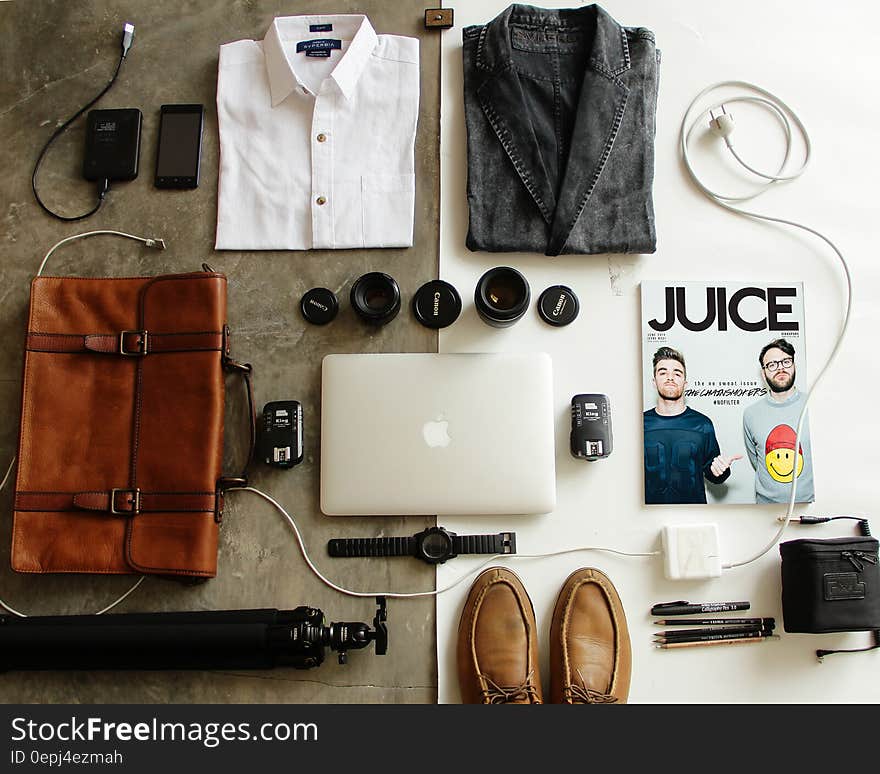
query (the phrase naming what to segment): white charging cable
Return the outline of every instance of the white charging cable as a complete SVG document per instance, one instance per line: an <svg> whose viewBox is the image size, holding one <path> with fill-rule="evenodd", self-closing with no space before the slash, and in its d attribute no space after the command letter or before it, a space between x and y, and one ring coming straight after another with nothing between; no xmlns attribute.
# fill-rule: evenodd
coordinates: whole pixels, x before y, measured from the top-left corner
<svg viewBox="0 0 880 774"><path fill-rule="evenodd" d="M50 257L56 249L70 242L77 240L94 236L105 235L117 236L137 241L144 243L147 247L164 250L166 246L163 239L155 238L143 237L115 230L95 230L74 235L61 240L54 245L47 253L44 257L35 276L41 276Z"/></svg>
<svg viewBox="0 0 880 774"><path fill-rule="evenodd" d="M45 255L35 275L40 277L50 257L56 249L67 243L80 239L100 235L108 235L126 238L141 242L149 247L161 250L165 250L165 243L163 239L138 236L115 230L95 230L71 236L57 242ZM140 586L146 576L141 576L126 592L107 606L96 612L95 615L104 614L121 603ZM16 460L14 456L0 485L0 492L4 489L11 475ZM21 617L28 617L27 614L21 612L12 607L0 598L0 606L12 614Z"/></svg>
<svg viewBox="0 0 880 774"><path fill-rule="evenodd" d="M302 536L293 518L280 503L266 493L253 487L230 487L227 492L238 491L252 492L273 505L281 513L292 529L301 553L310 570L328 587L342 594L354 597L381 597L402 599L437 596L459 585L485 566L500 559L507 560L532 559L564 555L585 551L599 551L627 557L650 557L660 555L661 551L645 552L628 552L604 547L586 546L539 554L499 554L492 556L460 576L451 583L439 589L414 592L372 591L353 591L338 585L324 576L313 563L306 550Z"/></svg>
<svg viewBox="0 0 880 774"><path fill-rule="evenodd" d="M733 206L730 202L743 202L757 197L773 184L798 179L805 170L811 157L811 143L804 124L793 110L774 94L756 85L742 81L723 81L709 86L701 91L691 102L683 118L680 131L681 157L691 178L699 190L716 204L732 212L753 218L792 226L817 236L833 250L840 262L846 282L846 299L844 320L830 355L809 389L805 391L805 399L796 427L794 447L797 454L809 401L839 352L850 322L852 302L852 279L848 265L842 253L830 239L816 230L798 222L749 211ZM731 138L734 128L733 116L727 112L726 106L736 103L750 103L766 108L780 121L786 136L786 145L782 163L775 174L763 172L746 163L736 151ZM691 136L707 115L710 119L709 129L723 139L732 156L743 168L762 179L756 190L744 195L727 195L712 190L702 182L693 167L689 153ZM797 492L796 463L792 475L791 491L787 511L780 527L770 543L757 553L747 559L722 565L725 570L738 567L757 560L776 546L792 518ZM804 159L800 166L792 172L783 175L792 151L792 135L789 115L803 138L805 148ZM732 96L698 112L697 105L709 94L723 88L745 89L754 93Z"/></svg>

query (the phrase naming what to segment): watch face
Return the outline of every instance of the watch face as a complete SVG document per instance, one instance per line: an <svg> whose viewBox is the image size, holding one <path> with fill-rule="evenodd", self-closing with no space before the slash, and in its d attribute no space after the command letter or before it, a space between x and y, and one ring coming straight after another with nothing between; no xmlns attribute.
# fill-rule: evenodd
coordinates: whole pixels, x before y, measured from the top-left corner
<svg viewBox="0 0 880 774"><path fill-rule="evenodd" d="M449 556L452 546L451 539L447 534L438 531L425 534L421 542L420 548L422 553L425 558L431 561L438 562L442 561Z"/></svg>

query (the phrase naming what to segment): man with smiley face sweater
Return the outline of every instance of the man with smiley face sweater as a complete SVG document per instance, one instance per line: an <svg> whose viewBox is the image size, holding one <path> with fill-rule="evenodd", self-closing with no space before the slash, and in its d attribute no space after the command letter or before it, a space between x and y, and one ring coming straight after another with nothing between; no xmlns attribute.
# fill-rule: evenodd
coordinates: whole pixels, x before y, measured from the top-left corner
<svg viewBox="0 0 880 774"><path fill-rule="evenodd" d="M763 377L769 389L769 394L745 409L743 416L743 432L746 451L755 473L755 497L757 503L786 503L790 499L792 476L797 475L797 489L796 502L811 502L815 500L809 428L805 418L796 452L795 437L798 420L807 396L795 388L796 371L794 347L784 339L778 339L764 346L759 356Z"/></svg>

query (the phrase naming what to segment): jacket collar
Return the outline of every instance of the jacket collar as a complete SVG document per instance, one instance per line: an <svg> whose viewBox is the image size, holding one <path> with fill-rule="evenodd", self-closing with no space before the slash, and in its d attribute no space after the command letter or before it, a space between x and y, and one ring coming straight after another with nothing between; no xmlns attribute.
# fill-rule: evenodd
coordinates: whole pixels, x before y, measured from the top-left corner
<svg viewBox="0 0 880 774"><path fill-rule="evenodd" d="M477 55L477 66L486 70L502 69L510 65L511 59L510 25L533 27L539 30L563 27L586 27L595 24L596 31L589 66L613 76L630 69L630 55L625 31L603 8L595 4L574 9L558 10L542 9L524 5L515 4L510 6L497 17L483 27Z"/></svg>
<svg viewBox="0 0 880 774"><path fill-rule="evenodd" d="M297 87L306 88L293 66L293 59L284 51L284 45L317 37L340 37L349 41L346 51L330 75L346 99L351 99L358 81L370 56L378 43L378 38L366 15L333 15L329 16L292 16L275 18L266 33L263 46L273 108L284 101ZM340 30L332 33L309 33L309 24L332 24ZM346 34L346 30L354 30L353 35Z"/></svg>
<svg viewBox="0 0 880 774"><path fill-rule="evenodd" d="M618 77L631 66L625 30L597 4L573 10L552 11L513 4L481 30L476 63L485 74L476 90L478 100L492 128L548 226L547 256L561 253L570 234L602 174L621 124L629 90ZM557 187L550 178L532 125L519 76L513 65L511 46L511 25L516 26L538 46L551 28L590 28L595 23L592 53L584 72L580 100L575 112L572 140L568 160L558 172L561 182Z"/></svg>

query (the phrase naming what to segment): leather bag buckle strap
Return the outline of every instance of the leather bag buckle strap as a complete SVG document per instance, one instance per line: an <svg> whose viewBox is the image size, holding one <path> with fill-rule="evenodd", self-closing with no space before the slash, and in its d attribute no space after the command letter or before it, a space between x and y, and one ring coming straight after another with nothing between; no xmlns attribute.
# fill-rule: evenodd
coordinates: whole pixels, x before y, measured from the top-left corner
<svg viewBox="0 0 880 774"><path fill-rule="evenodd" d="M118 354L130 357L138 357L147 355L149 350L148 345L149 333L145 330L141 331L137 330L122 330L119 335L119 341ZM133 349L127 347L127 337L135 337Z"/></svg>
<svg viewBox="0 0 880 774"><path fill-rule="evenodd" d="M15 510L45 512L84 511L100 512L115 515L136 515L148 513L213 513L216 509L216 491L169 492L145 491L139 488L114 488L110 490L93 490L77 492L17 492L15 500Z"/></svg>
<svg viewBox="0 0 880 774"><path fill-rule="evenodd" d="M110 513L114 515L137 515L140 511L140 489L126 489L112 488L110 498ZM121 501L121 507L117 506ZM121 500L117 498L121 496Z"/></svg>
<svg viewBox="0 0 880 774"><path fill-rule="evenodd" d="M68 353L99 354L129 357L139 357L147 354L191 352L220 351L225 358L226 337L223 331L187 331L160 333L151 333L145 330L126 330L116 333L59 334L32 332L27 335L26 350L47 353Z"/></svg>

